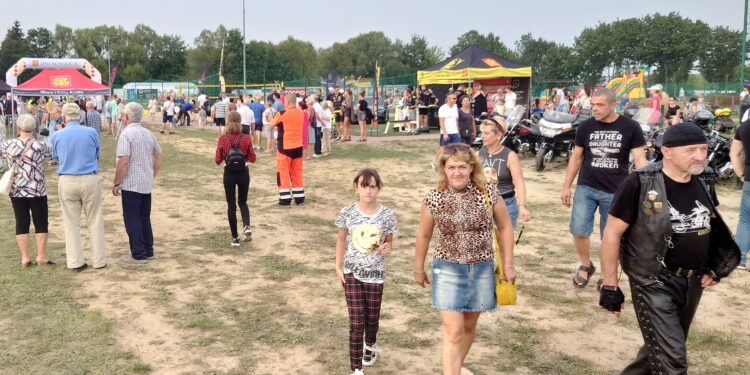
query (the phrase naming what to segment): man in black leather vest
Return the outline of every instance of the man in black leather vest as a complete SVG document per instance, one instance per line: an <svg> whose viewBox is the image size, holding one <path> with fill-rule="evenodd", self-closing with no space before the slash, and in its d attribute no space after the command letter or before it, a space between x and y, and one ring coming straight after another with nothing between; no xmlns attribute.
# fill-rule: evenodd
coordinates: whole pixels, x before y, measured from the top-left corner
<svg viewBox="0 0 750 375"><path fill-rule="evenodd" d="M715 196L701 176L707 156L706 137L700 128L690 122L671 126L664 134L662 150L664 157L663 163L650 164L627 177L614 196L601 247L601 264L603 280L599 305L619 317L624 297L618 286L617 272L618 258L629 279L632 298L639 325L645 341L634 362L625 368L622 375L666 374L670 375L687 374L686 340L689 328L697 309L704 288L715 285L724 277L728 276L739 262L740 254L728 228L717 211Z"/></svg>

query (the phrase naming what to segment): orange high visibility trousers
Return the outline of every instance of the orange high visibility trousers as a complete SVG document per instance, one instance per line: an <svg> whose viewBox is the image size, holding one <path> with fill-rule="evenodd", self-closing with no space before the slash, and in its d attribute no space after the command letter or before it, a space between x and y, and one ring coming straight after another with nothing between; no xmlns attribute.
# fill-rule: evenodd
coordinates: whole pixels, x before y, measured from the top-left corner
<svg viewBox="0 0 750 375"><path fill-rule="evenodd" d="M304 192L303 169L303 157L292 158L277 151L276 159L277 179L277 183L279 191L279 205L290 205L293 197L296 204L300 204L304 203L305 196Z"/></svg>

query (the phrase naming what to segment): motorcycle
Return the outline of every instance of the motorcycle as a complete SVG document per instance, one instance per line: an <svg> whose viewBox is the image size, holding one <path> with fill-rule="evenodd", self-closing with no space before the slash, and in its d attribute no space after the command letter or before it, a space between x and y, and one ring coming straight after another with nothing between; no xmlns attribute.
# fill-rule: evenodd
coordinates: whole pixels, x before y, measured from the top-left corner
<svg viewBox="0 0 750 375"><path fill-rule="evenodd" d="M526 114L526 106L518 105L507 119L510 126L502 140L503 145L509 148L519 155L524 155L529 152L536 154L536 145L540 130L533 121L534 117L530 120L521 118ZM540 115L535 118L540 118Z"/></svg>
<svg viewBox="0 0 750 375"><path fill-rule="evenodd" d="M722 180L728 179L734 176L734 172L729 155L731 143L731 139L722 136L718 130L712 129L708 135L708 154L706 162L707 167L711 168L715 174L717 179Z"/></svg>
<svg viewBox="0 0 750 375"><path fill-rule="evenodd" d="M552 110L547 110L539 121L540 134L536 145L535 170L540 172L544 170L547 165L559 157L569 158L575 146L574 142L577 128L579 122L576 115L569 114Z"/></svg>
<svg viewBox="0 0 750 375"><path fill-rule="evenodd" d="M660 149L660 138L663 133L658 127L658 124L650 123L649 120L655 110L650 108L634 108L630 107L625 110L624 115L639 123L645 139L646 144L645 153L646 159L649 163L661 160L662 157Z"/></svg>
<svg viewBox="0 0 750 375"><path fill-rule="evenodd" d="M735 128L735 124L731 117L732 113L731 109L727 108L722 108L716 105L710 105L710 109L711 109L715 117L715 128L720 132L726 133L731 131Z"/></svg>

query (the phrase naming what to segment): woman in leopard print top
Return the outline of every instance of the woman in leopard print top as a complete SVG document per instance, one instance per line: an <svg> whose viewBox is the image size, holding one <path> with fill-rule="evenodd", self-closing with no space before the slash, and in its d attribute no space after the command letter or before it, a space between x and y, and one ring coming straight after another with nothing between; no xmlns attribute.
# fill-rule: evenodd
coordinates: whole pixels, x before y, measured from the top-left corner
<svg viewBox="0 0 750 375"><path fill-rule="evenodd" d="M452 144L447 146L437 159L438 175L437 187L428 192L422 205L416 243L414 280L424 288L430 282L424 270L425 259L434 228L438 228L439 234L432 266L432 306L440 310L443 330L442 368L444 374L457 375L461 373L465 353L472 344L475 336L477 322L481 312L496 308L494 269L494 255L492 241L492 224L496 224L502 250L505 278L508 282L515 282L515 271L513 267L513 231L508 212L496 189L487 189L480 161L476 153L465 144ZM485 196L485 190L492 205L492 216Z"/></svg>

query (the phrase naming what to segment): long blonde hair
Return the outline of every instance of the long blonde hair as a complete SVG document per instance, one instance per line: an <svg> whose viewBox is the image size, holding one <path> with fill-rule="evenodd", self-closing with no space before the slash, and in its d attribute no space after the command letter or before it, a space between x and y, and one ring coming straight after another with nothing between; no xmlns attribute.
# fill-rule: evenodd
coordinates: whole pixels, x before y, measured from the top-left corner
<svg viewBox="0 0 750 375"><path fill-rule="evenodd" d="M445 164L449 158L454 158L454 160L465 162L470 165L472 169L470 177L470 181L482 191L486 190L486 179L478 154L467 145L463 144L450 144L444 148L443 152L436 158L436 166L438 174L436 190L443 191L448 188L449 185L447 176L445 172Z"/></svg>

